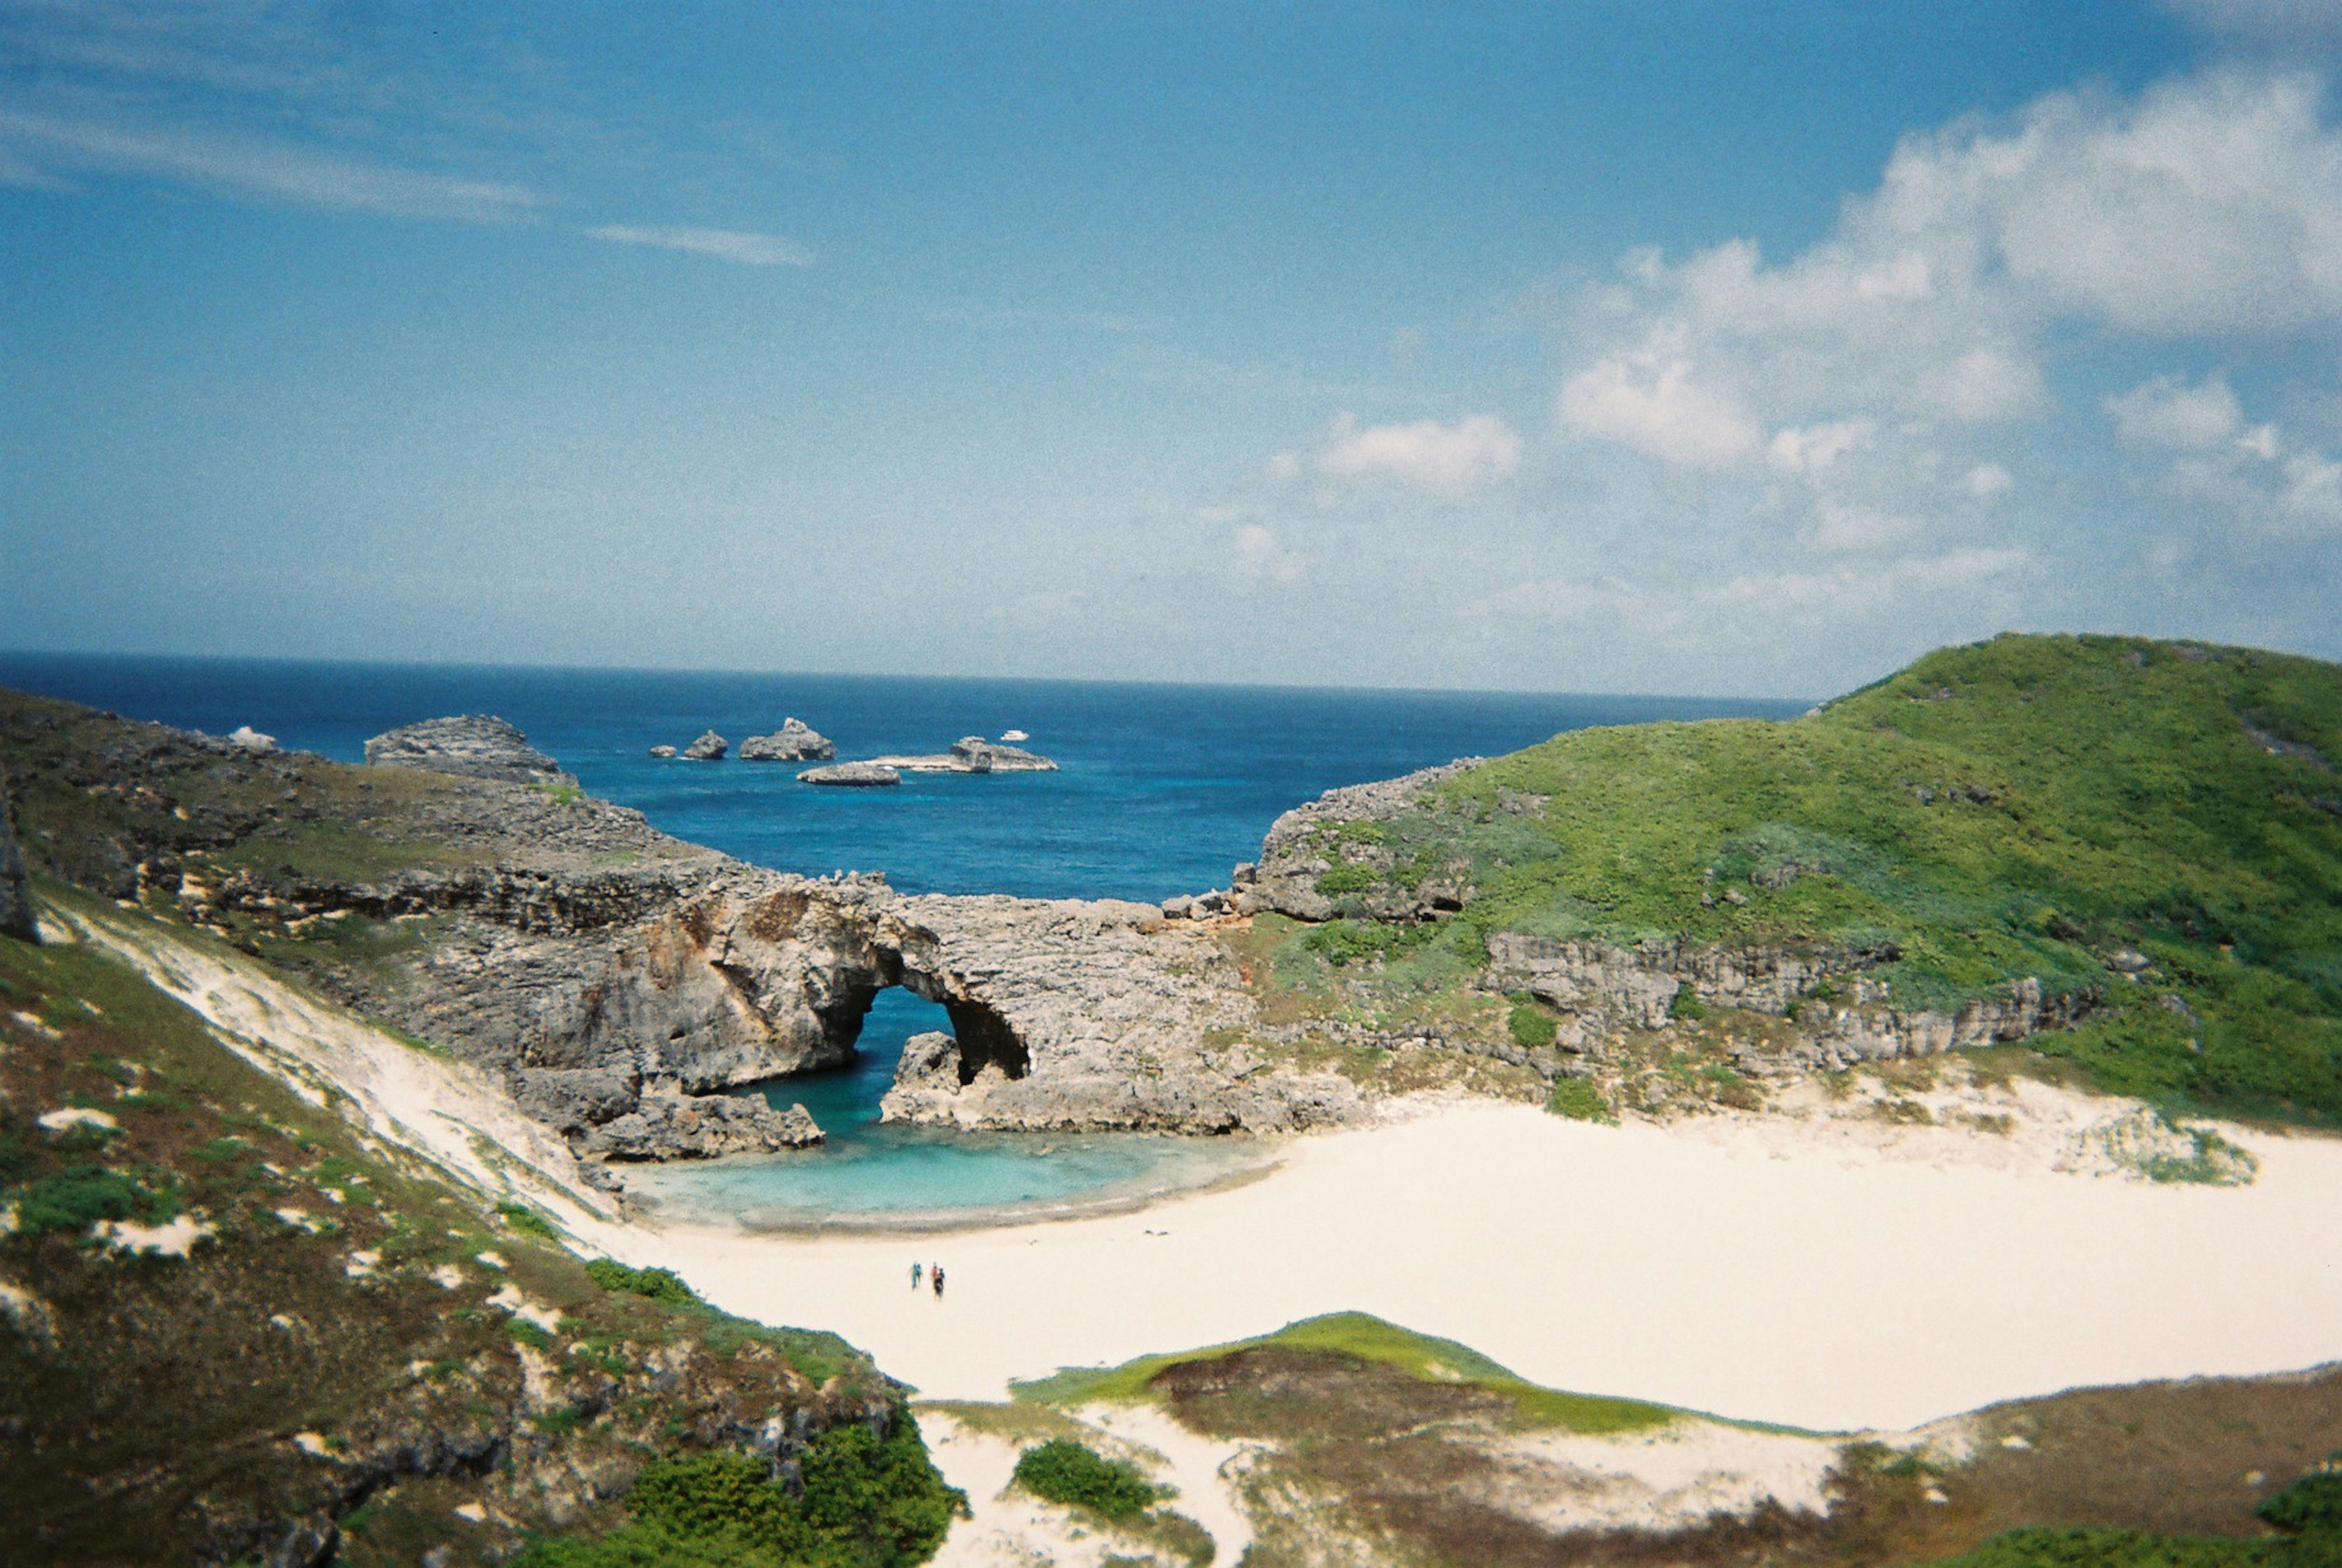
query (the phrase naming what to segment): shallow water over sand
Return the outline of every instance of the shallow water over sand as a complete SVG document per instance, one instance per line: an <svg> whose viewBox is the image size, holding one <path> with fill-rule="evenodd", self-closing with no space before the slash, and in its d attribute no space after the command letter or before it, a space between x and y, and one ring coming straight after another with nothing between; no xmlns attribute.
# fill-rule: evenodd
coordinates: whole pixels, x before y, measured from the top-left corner
<svg viewBox="0 0 2342 1568"><path fill-rule="evenodd" d="M759 1229L915 1228L1034 1218L1131 1204L1236 1177L1271 1157L1258 1140L1119 1134L974 1133L880 1123L877 1110L906 1039L924 1030L948 1027L942 1008L892 988L875 1000L855 1063L843 1070L775 1082L756 1089L778 1107L803 1103L829 1137L811 1150L630 1170L628 1190L663 1216L696 1222L734 1221Z"/></svg>

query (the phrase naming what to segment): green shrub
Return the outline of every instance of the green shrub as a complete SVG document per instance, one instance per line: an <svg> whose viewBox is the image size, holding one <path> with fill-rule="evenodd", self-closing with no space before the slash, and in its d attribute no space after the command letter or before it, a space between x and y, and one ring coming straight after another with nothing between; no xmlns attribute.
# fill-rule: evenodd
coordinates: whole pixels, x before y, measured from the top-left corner
<svg viewBox="0 0 2342 1568"><path fill-rule="evenodd" d="M516 1232L535 1235L546 1240L558 1241L558 1232L552 1221L538 1210L518 1203L505 1202L497 1204L497 1213L510 1228Z"/></svg>
<svg viewBox="0 0 2342 1568"><path fill-rule="evenodd" d="M2321 1568L2293 1551L2294 1543L2218 1538L2162 1536L2132 1530L2027 1528L1998 1534L1967 1554L1936 1563L1934 1568Z"/></svg>
<svg viewBox="0 0 2342 1568"><path fill-rule="evenodd" d="M1585 1078L1565 1077L1555 1081L1546 1106L1549 1112L1569 1119L1607 1123L1615 1120L1615 1113L1594 1082Z"/></svg>
<svg viewBox="0 0 2342 1568"><path fill-rule="evenodd" d="M765 1462L734 1451L655 1462L643 1470L627 1502L634 1519L626 1526L592 1542L540 1542L515 1559L515 1568L904 1568L929 1558L966 1503L965 1494L945 1484L929 1460L912 1416L900 1412L886 1437L859 1423L816 1434L798 1456L798 1485L774 1479Z"/></svg>
<svg viewBox="0 0 2342 1568"><path fill-rule="evenodd" d="M1508 1016L1508 1029L1513 1042L1525 1049L1537 1049L1553 1046L1556 1031L1556 1020L1532 1002L1522 999L1515 999Z"/></svg>
<svg viewBox="0 0 2342 1568"><path fill-rule="evenodd" d="M1130 1464L1104 1458L1087 1446L1068 1439L1056 1439L1024 1452L1016 1466L1015 1480L1026 1489L1048 1501L1086 1509L1109 1519L1126 1519L1149 1507L1158 1497L1158 1489Z"/></svg>
<svg viewBox="0 0 2342 1568"><path fill-rule="evenodd" d="M122 1173L94 1164L79 1164L34 1181L12 1193L18 1231L34 1236L56 1232L76 1233L100 1222L136 1220L158 1224L176 1215L180 1207L175 1193L151 1191Z"/></svg>
<svg viewBox="0 0 2342 1568"><path fill-rule="evenodd" d="M1372 867L1346 863L1333 867L1316 878L1314 884L1316 891L1330 897L1367 891L1376 886L1381 878Z"/></svg>
<svg viewBox="0 0 2342 1568"><path fill-rule="evenodd" d="M1687 984L1679 986L1672 998L1669 1007L1669 1017L1678 1020L1695 1023L1707 1017L1707 1010L1693 988Z"/></svg>
<svg viewBox="0 0 2342 1568"><path fill-rule="evenodd" d="M589 1260L586 1266L589 1278L605 1290L634 1293L670 1305L703 1304L700 1298L681 1278L665 1268L637 1269L611 1259Z"/></svg>
<svg viewBox="0 0 2342 1568"><path fill-rule="evenodd" d="M2280 1529L2295 1533L2342 1533L2342 1470L2321 1467L2269 1498L2257 1510L2260 1517Z"/></svg>

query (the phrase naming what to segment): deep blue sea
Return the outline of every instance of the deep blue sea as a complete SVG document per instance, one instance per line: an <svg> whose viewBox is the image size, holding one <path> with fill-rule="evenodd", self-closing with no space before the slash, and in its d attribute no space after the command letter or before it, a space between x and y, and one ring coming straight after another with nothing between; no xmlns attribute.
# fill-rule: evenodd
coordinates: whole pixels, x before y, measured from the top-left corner
<svg viewBox="0 0 2342 1568"><path fill-rule="evenodd" d="M1148 899L1225 885L1279 813L1331 787L1390 776L1464 755L1509 752L1567 729L1667 718L1794 715L1804 704L1733 700L1240 687L923 677L728 674L0 654L0 684L219 734L247 724L289 746L358 762L367 737L400 724L445 714L494 713L517 724L599 796L640 809L660 829L782 871L883 870L902 891ZM822 1213L999 1208L1141 1185L1187 1157L1177 1140L969 1137L880 1126L875 1106L907 1035L943 1025L941 1009L891 990L875 1006L853 1068L774 1086L775 1100L804 1100L832 1138L817 1154L656 1174L646 1181L676 1203L793 1220ZM841 758L943 750L956 737L1022 729L1060 772L994 775L906 774L900 788L823 789L796 783L796 764L655 761L648 747L685 744L710 727L733 743L776 729L794 715L836 742Z"/></svg>

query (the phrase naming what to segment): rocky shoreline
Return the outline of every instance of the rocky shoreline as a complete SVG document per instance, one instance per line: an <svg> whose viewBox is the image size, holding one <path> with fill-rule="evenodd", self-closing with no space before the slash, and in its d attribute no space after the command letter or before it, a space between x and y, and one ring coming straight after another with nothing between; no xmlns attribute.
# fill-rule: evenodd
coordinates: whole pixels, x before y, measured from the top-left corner
<svg viewBox="0 0 2342 1568"><path fill-rule="evenodd" d="M1622 1040L1666 1026L1679 993L1787 1023L1750 1050L1767 1071L1799 1072L2007 1040L2074 1022L2094 999L2022 987L1951 1015L1901 1010L1864 985L1875 955L1567 943L1496 931L1465 1014L1406 1024L1362 1021L1334 1002L1293 1012L1243 940L1256 914L1324 920L1319 829L1392 817L1467 763L1336 792L1286 814L1230 888L1162 904L898 894L876 874L808 879L758 868L657 832L638 813L586 796L514 727L486 717L434 721L378 736L368 768L248 747L13 694L0 704L0 742L24 786L34 868L198 927L295 970L335 1000L498 1074L515 1101L596 1164L805 1147L822 1137L810 1116L733 1090L846 1064L876 994L897 984L945 1008L953 1027L906 1050L883 1109L887 1118L972 1128L1271 1133L1357 1120L1382 1088L1373 1075L1394 1053L1485 1059L1536 1074L1513 1090L1576 1074ZM1557 1016L1549 1045L1506 1033L1503 998L1526 994ZM1810 1002L1822 979L1838 1000L1827 1010ZM1436 904L1392 918L1442 919Z"/></svg>

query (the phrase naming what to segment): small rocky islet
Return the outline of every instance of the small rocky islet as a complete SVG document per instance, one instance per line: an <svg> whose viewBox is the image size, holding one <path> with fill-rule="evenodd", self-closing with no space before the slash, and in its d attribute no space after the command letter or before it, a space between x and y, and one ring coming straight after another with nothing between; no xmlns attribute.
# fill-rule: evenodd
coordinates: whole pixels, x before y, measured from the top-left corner
<svg viewBox="0 0 2342 1568"><path fill-rule="evenodd" d="M861 788L899 785L903 773L979 774L1058 771L1056 761L1007 742L1030 738L1022 730L1010 730L1000 743L966 735L942 753L886 755L838 763L836 744L792 715L774 733L744 740L735 752L726 737L710 728L684 748L664 744L649 747L650 757L717 763L730 754L744 762L813 762L827 764L804 770L796 775L799 782L818 786ZM443 724L470 721L432 721Z"/></svg>

